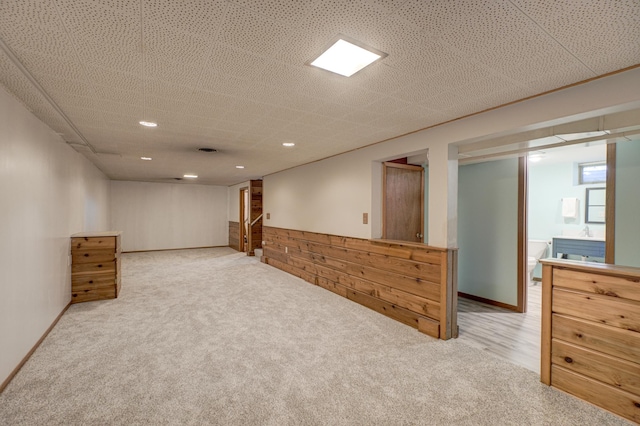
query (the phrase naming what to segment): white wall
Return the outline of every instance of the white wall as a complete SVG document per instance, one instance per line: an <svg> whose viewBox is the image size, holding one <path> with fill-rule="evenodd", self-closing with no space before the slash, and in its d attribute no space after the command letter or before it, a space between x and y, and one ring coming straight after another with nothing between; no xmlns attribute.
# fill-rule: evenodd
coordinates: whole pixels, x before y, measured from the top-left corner
<svg viewBox="0 0 640 426"><path fill-rule="evenodd" d="M122 232L122 251L132 251L224 246L228 245L227 187L190 184L158 183L119 181L111 181L111 227Z"/></svg>
<svg viewBox="0 0 640 426"><path fill-rule="evenodd" d="M448 202L457 200L457 181L451 172L457 169L457 163L451 160L451 149L453 145L476 140L483 137L503 135L596 116L606 113L640 106L640 68L629 71L507 106L348 153L270 175L264 177L264 211L271 213L271 220L265 220L265 225L364 238L379 237L381 208L380 210L381 177L379 161L410 155L429 149L429 244L441 247L452 247L456 245L455 231L457 218L456 209ZM369 225L362 225L362 212L370 212Z"/></svg>
<svg viewBox="0 0 640 426"><path fill-rule="evenodd" d="M263 201L264 225L365 238L370 238L370 226L362 223L363 213L371 213L371 165L369 161L362 161L356 153L350 153L264 177L264 197ZM266 219L266 213L270 213L270 219Z"/></svg>
<svg viewBox="0 0 640 426"><path fill-rule="evenodd" d="M240 214L239 210L240 204L240 189L249 187L250 181L247 181L234 185L228 187L228 221L239 222L240 218Z"/></svg>
<svg viewBox="0 0 640 426"><path fill-rule="evenodd" d="M517 305L517 250L518 228L518 160L514 158L462 166L459 170L458 227L458 242L460 247L458 255L458 290L462 292L512 305Z"/></svg>
<svg viewBox="0 0 640 426"><path fill-rule="evenodd" d="M615 245L615 264L640 267L640 141L617 142L616 153L617 160L616 169L616 200Z"/></svg>
<svg viewBox="0 0 640 426"><path fill-rule="evenodd" d="M0 331L0 383L2 383L31 349L71 299L69 251L70 253L70 235L77 232L108 230L109 180L84 157L66 144L55 133L36 118L0 87L0 217Z"/></svg>

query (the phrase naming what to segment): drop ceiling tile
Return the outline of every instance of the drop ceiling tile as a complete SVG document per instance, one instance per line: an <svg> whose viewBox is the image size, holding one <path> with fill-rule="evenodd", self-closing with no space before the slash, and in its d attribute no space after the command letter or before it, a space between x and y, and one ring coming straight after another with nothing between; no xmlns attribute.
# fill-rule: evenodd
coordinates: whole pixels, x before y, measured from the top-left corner
<svg viewBox="0 0 640 426"><path fill-rule="evenodd" d="M592 71L581 64L573 64L569 63L548 69L546 73L538 75L533 78L522 79L522 82L535 93L542 93L572 84L577 80L586 80L594 76Z"/></svg>
<svg viewBox="0 0 640 426"><path fill-rule="evenodd" d="M250 53L244 50L219 43L215 43L209 53L209 57L207 62L203 71L208 75L222 74L245 80L259 79L263 75L262 71L268 61L262 56Z"/></svg>
<svg viewBox="0 0 640 426"><path fill-rule="evenodd" d="M202 67L189 62L179 63L168 61L159 56L149 54L144 56L144 63L141 74L146 79L150 79L159 80L164 83L175 84L176 81L182 86L195 88L199 86L201 77L203 73Z"/></svg>
<svg viewBox="0 0 640 426"><path fill-rule="evenodd" d="M139 51L142 33L139 13L129 13L103 6L96 2L85 0L57 0L58 10L66 28L73 40L76 46L91 44L101 50L107 51L113 49L124 52L134 52ZM109 43L103 42L109 39Z"/></svg>
<svg viewBox="0 0 640 426"><path fill-rule="evenodd" d="M62 79L79 81L84 80L88 82L86 74L84 71L82 63L71 58L62 58L57 56L53 56L32 51L25 51L18 49L13 52L18 58L22 64L38 81L40 77L53 77Z"/></svg>
<svg viewBox="0 0 640 426"><path fill-rule="evenodd" d="M193 88L181 84L183 81L178 81L166 82L161 80L150 78L146 78L143 83L142 93L147 96L161 97L171 99L185 103L192 102L198 92L194 92Z"/></svg>
<svg viewBox="0 0 640 426"><path fill-rule="evenodd" d="M520 0L513 0L514 4L540 26L561 45L597 74L602 74L640 63L640 3L636 0L605 0L594 2L577 1L557 2L527 2ZM599 34L593 38L594 30Z"/></svg>
<svg viewBox="0 0 640 426"><path fill-rule="evenodd" d="M288 41L289 28L281 23L276 21L268 20L261 16L249 10L234 5L230 5L225 21L222 24L219 40L234 47L245 50L252 53L265 56L270 56Z"/></svg>
<svg viewBox="0 0 640 426"><path fill-rule="evenodd" d="M99 110L103 104L94 96L81 96L65 92L50 91L48 93L52 98L56 99L56 103L64 110L67 108Z"/></svg>
<svg viewBox="0 0 640 426"><path fill-rule="evenodd" d="M396 92L407 86L412 82L414 78L412 74L390 66L384 62L376 63L360 71L352 77L357 77L353 82L359 87L374 92L385 94Z"/></svg>
<svg viewBox="0 0 640 426"><path fill-rule="evenodd" d="M89 84L87 84L84 78L73 80L74 79L59 78L53 75L39 74L37 80L46 92L53 92L66 93L78 96L91 97L96 97L93 87Z"/></svg>
<svg viewBox="0 0 640 426"><path fill-rule="evenodd" d="M100 67L84 64L83 63L82 68L86 76L88 81L92 84L107 87L117 88L123 90L138 92L142 91L142 79L139 74L126 73Z"/></svg>
<svg viewBox="0 0 640 426"><path fill-rule="evenodd" d="M141 2L142 14L145 24L159 24L163 26L209 38L216 36L225 17L228 4L225 0L189 0L188 6L179 1L153 0L144 0Z"/></svg>
<svg viewBox="0 0 640 426"><path fill-rule="evenodd" d="M412 104L411 103L395 97L391 96L379 97L375 102L374 102L362 108L367 111L378 113L383 115L392 113L398 110L404 109Z"/></svg>
<svg viewBox="0 0 640 426"><path fill-rule="evenodd" d="M264 0L260 1L250 0L231 0L231 2L241 7L246 8L266 18L274 21L285 22L294 26L307 16L319 0L308 0L304 1L294 0Z"/></svg>
<svg viewBox="0 0 640 426"><path fill-rule="evenodd" d="M60 25L60 22L54 2L46 1L3 0L0 4L0 29L6 28L5 26L11 27L12 32L15 28L15 22L28 23L41 27L56 27ZM0 30L4 34L4 31Z"/></svg>
<svg viewBox="0 0 640 426"><path fill-rule="evenodd" d="M144 104L144 99L142 95L142 91L136 91L125 89L114 88L113 86L102 86L94 85L93 88L97 98L100 100L122 104L141 106ZM123 86L127 86L123 84Z"/></svg>
<svg viewBox="0 0 640 426"><path fill-rule="evenodd" d="M247 92L247 81L245 80L228 75L214 74L204 74L201 79L197 88L199 90L215 93L221 95L226 95L234 97L244 97Z"/></svg>
<svg viewBox="0 0 640 426"><path fill-rule="evenodd" d="M155 24L156 23L146 23L143 28L144 55L156 58L166 67L170 67L176 65L191 66L203 68L210 50L209 41L207 38Z"/></svg>
<svg viewBox="0 0 640 426"><path fill-rule="evenodd" d="M0 21L0 37L6 44L10 46L15 53L20 52L20 57L23 59L27 58L26 52L33 52L52 57L63 58L75 58L75 51L69 42L69 38L63 27L51 26L40 26L30 22L25 22L17 28L13 22Z"/></svg>
<svg viewBox="0 0 640 426"><path fill-rule="evenodd" d="M314 10L302 21L300 26L307 34L316 35L322 35L327 34L331 37L343 34L372 47L377 48L373 43L375 39L376 29L385 25L388 12L374 4L363 2L356 2L348 0L329 0L318 2ZM335 40L325 39L323 47L327 47ZM323 52L320 51L312 52L312 58Z"/></svg>
<svg viewBox="0 0 640 426"><path fill-rule="evenodd" d="M420 105L436 111L445 111L450 109L457 105L463 104L467 102L468 100L467 96L455 89L452 89L447 91L439 93L439 94L427 99L423 100Z"/></svg>

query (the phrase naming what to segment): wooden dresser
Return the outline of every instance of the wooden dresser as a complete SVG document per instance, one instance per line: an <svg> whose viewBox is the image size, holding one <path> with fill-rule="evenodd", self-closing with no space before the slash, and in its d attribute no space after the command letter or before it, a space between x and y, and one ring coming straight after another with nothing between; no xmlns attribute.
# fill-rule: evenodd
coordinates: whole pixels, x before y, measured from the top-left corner
<svg viewBox="0 0 640 426"><path fill-rule="evenodd" d="M541 382L569 393L640 424L640 268L626 267L596 263L549 259L541 261L543 265Z"/></svg>
<svg viewBox="0 0 640 426"><path fill-rule="evenodd" d="M78 233L71 236L72 276L72 296L71 303L75 303L117 298L121 287L121 232L115 231L113 232L91 233Z"/></svg>

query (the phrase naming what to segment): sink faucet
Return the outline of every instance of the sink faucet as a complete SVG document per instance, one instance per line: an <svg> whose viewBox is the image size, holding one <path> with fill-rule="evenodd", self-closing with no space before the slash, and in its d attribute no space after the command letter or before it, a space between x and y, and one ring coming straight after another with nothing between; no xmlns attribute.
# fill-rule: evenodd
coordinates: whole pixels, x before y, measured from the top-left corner
<svg viewBox="0 0 640 426"><path fill-rule="evenodd" d="M585 225L584 230L583 228L583 233L585 237L590 237L590 231L588 225Z"/></svg>

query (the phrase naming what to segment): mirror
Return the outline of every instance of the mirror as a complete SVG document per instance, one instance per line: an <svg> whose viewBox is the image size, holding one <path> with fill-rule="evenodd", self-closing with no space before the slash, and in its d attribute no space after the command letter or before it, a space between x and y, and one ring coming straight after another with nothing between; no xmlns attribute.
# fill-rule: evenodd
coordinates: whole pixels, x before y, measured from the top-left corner
<svg viewBox="0 0 640 426"><path fill-rule="evenodd" d="M602 187L596 188L587 188L586 190L585 223L601 224L605 224L606 196L606 188Z"/></svg>

